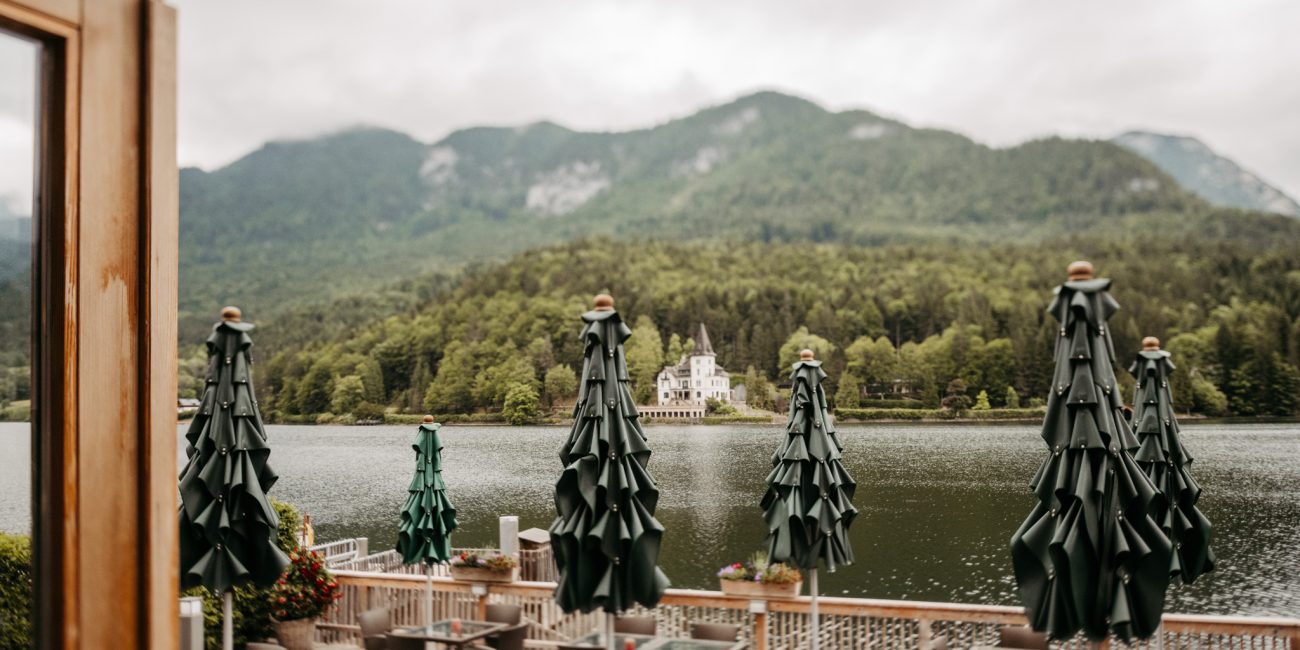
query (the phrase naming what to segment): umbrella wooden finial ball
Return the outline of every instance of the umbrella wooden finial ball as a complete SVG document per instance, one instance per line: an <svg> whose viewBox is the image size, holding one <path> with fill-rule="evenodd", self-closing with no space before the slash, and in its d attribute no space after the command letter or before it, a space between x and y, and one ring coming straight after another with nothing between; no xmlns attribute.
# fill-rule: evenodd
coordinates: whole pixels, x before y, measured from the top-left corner
<svg viewBox="0 0 1300 650"><path fill-rule="evenodd" d="M1160 341L1157 337L1151 336L1143 338L1142 343L1143 349L1147 351L1155 351L1160 350Z"/></svg>
<svg viewBox="0 0 1300 650"><path fill-rule="evenodd" d="M434 422L434 417L431 415L425 415L423 418L423 422L427 424L430 424Z"/></svg>
<svg viewBox="0 0 1300 650"><path fill-rule="evenodd" d="M242 314L241 310L237 307L233 306L227 306L222 309L221 315L221 319L225 321L240 322Z"/></svg>
<svg viewBox="0 0 1300 650"><path fill-rule="evenodd" d="M800 359L803 361L810 361L814 359L814 352L810 349L803 349L800 353Z"/></svg>
<svg viewBox="0 0 1300 650"><path fill-rule="evenodd" d="M595 311L613 311L614 301L612 296L603 293L595 296L594 299L594 307Z"/></svg>
<svg viewBox="0 0 1300 650"><path fill-rule="evenodd" d="M1075 261L1068 266L1067 273L1069 281L1081 281L1094 279L1094 268L1091 262L1085 261Z"/></svg>

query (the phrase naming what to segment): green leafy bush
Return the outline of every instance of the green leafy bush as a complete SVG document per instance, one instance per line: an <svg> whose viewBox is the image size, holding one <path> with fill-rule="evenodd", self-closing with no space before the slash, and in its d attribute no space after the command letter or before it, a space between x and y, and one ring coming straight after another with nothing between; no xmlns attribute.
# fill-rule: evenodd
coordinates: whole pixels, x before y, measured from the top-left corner
<svg viewBox="0 0 1300 650"><path fill-rule="evenodd" d="M502 414L506 421L513 425L525 425L536 421L540 414L539 405L539 396L536 388L529 384L523 383L516 383L511 385L506 394Z"/></svg>
<svg viewBox="0 0 1300 650"><path fill-rule="evenodd" d="M31 545L29 536L0 533L0 648L31 648L31 609L32 587Z"/></svg>
<svg viewBox="0 0 1300 650"><path fill-rule="evenodd" d="M30 400L20 400L9 403L0 409L0 421L12 421L21 422L30 421L31 417L31 413Z"/></svg>
<svg viewBox="0 0 1300 650"><path fill-rule="evenodd" d="M770 416L724 415L707 416L702 419L703 423L708 425L731 424L758 423L769 423L773 421Z"/></svg>
<svg viewBox="0 0 1300 650"><path fill-rule="evenodd" d="M903 399L870 399L861 401L861 408L877 409L885 408L920 409L927 407L921 400Z"/></svg>
<svg viewBox="0 0 1300 650"><path fill-rule="evenodd" d="M1043 417L1045 411L1040 408L969 410L958 413L948 409L837 409L836 414L841 421L864 420L903 420L910 421L933 420L971 420L986 421L1009 420L1031 420Z"/></svg>

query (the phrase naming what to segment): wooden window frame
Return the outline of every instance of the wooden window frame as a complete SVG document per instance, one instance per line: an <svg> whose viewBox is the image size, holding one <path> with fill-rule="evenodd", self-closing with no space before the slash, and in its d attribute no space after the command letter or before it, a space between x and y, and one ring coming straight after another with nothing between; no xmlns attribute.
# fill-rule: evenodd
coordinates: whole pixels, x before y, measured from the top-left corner
<svg viewBox="0 0 1300 650"><path fill-rule="evenodd" d="M178 175L176 161L176 12L159 0L0 0L0 28L40 43L33 250L32 398L34 639L37 648L174 648L178 641L178 583L176 461L176 312L178 233Z"/></svg>

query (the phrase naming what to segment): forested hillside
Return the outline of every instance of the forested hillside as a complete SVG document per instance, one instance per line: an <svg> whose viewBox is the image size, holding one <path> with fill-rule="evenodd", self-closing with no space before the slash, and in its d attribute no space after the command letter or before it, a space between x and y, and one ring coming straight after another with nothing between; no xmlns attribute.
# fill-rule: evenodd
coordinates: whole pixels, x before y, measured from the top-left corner
<svg viewBox="0 0 1300 650"><path fill-rule="evenodd" d="M473 127L428 146L392 131L360 129L309 140L270 143L236 163L212 172L186 170L182 175L181 340L200 337L213 306L238 301L252 318L276 316L284 310L475 262L500 260L531 247L593 236L689 241L821 242L862 245L940 241L1036 241L1086 229L1118 236L1163 216L1163 229L1178 234L1196 234L1215 219L1215 209L1184 190L1148 160L1109 142L1047 139L1003 149L986 147L956 133L913 127L863 111L830 112L804 100L775 93L760 93L647 129L618 133L583 133L545 122L517 128Z"/></svg>
<svg viewBox="0 0 1300 650"><path fill-rule="evenodd" d="M1005 405L1012 390L1025 404L1048 394L1055 326L1043 313L1070 260L1091 258L1102 276L1111 277L1121 309L1110 325L1124 368L1146 334L1163 338L1178 367L1174 389L1180 408L1208 413L1293 414L1300 403L1300 263L1291 247L1212 241L1189 237L1137 236L1123 239L1061 238L1037 244L847 246L751 243L730 245L588 240L523 253L503 263L478 268L456 279L414 280L378 298L353 300L276 319L257 330L261 400L271 417L395 411L445 414L500 409L508 402L562 401L571 395L580 363L579 318L596 292L611 291L624 318L635 328L627 353L637 395L649 400L653 374L668 360L675 360L700 320L707 324L719 362L763 397L762 383L781 381L798 348L812 346L825 358L832 381L830 389L839 407L858 405L901 381L926 403L937 404L953 379L962 379L971 398L985 390L994 406Z"/></svg>

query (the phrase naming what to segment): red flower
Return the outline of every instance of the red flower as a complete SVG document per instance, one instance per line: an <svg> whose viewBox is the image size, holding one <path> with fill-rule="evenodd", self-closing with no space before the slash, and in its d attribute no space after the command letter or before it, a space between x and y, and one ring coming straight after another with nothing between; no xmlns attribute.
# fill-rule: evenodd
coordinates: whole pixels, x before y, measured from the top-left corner
<svg viewBox="0 0 1300 650"><path fill-rule="evenodd" d="M286 601L285 597L282 596L278 598L278 602L282 604L286 602Z"/></svg>

